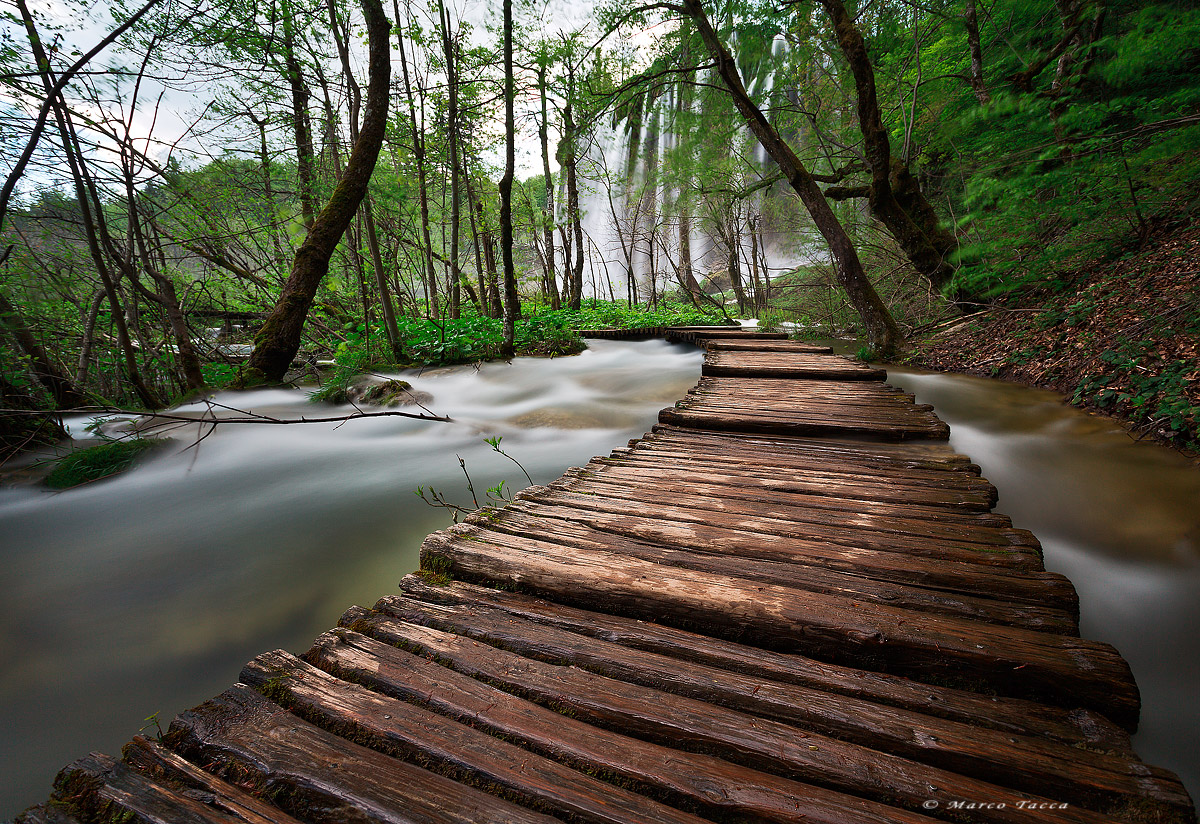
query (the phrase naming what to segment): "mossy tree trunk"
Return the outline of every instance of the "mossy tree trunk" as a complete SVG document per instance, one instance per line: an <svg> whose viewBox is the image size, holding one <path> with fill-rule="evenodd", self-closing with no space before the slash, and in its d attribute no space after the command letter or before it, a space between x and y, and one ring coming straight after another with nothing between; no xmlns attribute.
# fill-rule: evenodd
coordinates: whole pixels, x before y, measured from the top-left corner
<svg viewBox="0 0 1200 824"><path fill-rule="evenodd" d="M390 72L390 50L388 40L391 27L379 0L361 0L369 41L369 81L362 125L342 177L326 205L316 217L311 228L296 254L290 274L275 305L255 339L255 349L242 371L239 382L244 386L281 381L299 348L303 327L320 283L328 271L330 258L353 218L365 195L383 141L387 118Z"/></svg>

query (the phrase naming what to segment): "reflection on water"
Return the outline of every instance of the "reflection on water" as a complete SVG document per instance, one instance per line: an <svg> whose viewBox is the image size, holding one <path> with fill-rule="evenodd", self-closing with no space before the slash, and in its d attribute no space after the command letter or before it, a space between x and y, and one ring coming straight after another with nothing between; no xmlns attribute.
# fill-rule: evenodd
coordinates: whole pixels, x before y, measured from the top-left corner
<svg viewBox="0 0 1200 824"><path fill-rule="evenodd" d="M889 366L889 382L916 393L918 402L933 404L939 416L951 426L951 446L976 461L1001 494L996 509L1012 517L1015 525L1032 530L1043 543L1046 568L1069 576L1080 594L1082 636L1112 643L1130 663L1143 697L1142 721L1134 743L1144 760L1177 771L1195 798L1200 794L1200 611L1200 474L1172 451L1147 443L1138 443L1113 423L1066 406L1056 394L1002 382L956 375L922 373Z"/></svg>
<svg viewBox="0 0 1200 824"><path fill-rule="evenodd" d="M0 820L46 797L54 771L90 750L116 751L156 711L165 720L232 684L245 660L274 647L301 651L351 603L371 604L417 566L420 541L449 522L445 512L426 507L413 493L417 485L432 485L460 504L470 503L456 455L465 459L477 491L504 480L519 489L524 474L481 440L496 434L539 484L648 430L661 407L683 395L699 376L700 350L663 343L594 341L582 356L550 360L532 359L403 375L415 388L432 394L431 411L453 417L453 424L392 418L286 426L228 424L193 448L195 426L170 434L178 442L123 476L58 494L30 486L0 489L0 730ZM223 403L282 418L346 413L350 408L312 407L303 392L271 390L218 396ZM71 422L77 436L87 420Z"/></svg>

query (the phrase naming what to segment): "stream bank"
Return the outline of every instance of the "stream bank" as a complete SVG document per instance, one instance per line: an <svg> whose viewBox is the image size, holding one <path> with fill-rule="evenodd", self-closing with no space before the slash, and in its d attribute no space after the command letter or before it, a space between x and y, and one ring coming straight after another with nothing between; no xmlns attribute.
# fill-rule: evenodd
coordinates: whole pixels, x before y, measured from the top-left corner
<svg viewBox="0 0 1200 824"><path fill-rule="evenodd" d="M905 362L911 366L991 377L1061 392L1076 406L1110 415L1127 425L1136 438L1150 438L1180 450L1195 463L1200 455L1200 219L1194 218L1161 229L1137 249L1132 249L1119 259L1065 275L1036 289L1024 290L988 310L958 320L925 337L912 340L913 351Z"/></svg>

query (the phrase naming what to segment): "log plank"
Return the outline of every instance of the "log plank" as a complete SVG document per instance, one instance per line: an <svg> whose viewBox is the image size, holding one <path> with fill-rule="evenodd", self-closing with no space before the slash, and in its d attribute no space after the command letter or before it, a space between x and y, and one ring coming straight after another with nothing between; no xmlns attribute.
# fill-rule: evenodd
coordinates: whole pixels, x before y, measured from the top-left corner
<svg viewBox="0 0 1200 824"><path fill-rule="evenodd" d="M1044 797L934 767L724 707L620 681L573 667L547 664L445 632L372 613L349 611L345 617L357 631L430 657L459 672L555 708L569 710L575 718L662 744L695 747L751 768L912 809L944 792L952 798L985 798L1007 806L1003 813ZM1109 798L1096 796L1068 802L1076 814L1114 803ZM1059 785L1055 789L1075 797L1076 788ZM1153 800L1169 815L1165 799ZM982 815L978 821L996 820L990 815Z"/></svg>
<svg viewBox="0 0 1200 824"><path fill-rule="evenodd" d="M93 753L66 766L55 779L52 801L63 805L70 814L84 821L117 821L144 824L238 824L244 820L183 794L167 784L161 783L104 754Z"/></svg>
<svg viewBox="0 0 1200 824"><path fill-rule="evenodd" d="M1049 632L1078 635L1078 625L1073 615L1064 610L1029 604L1020 604L872 580L852 574L805 565L765 561L694 552L592 533L590 537L581 530L574 531L571 540L565 540L553 530L521 531L516 534L492 530L486 517L466 521L476 528L469 539L520 551L537 551L549 547L562 552L569 548L622 554L659 564L779 585L803 590L844 596L865 604L879 603L902 609L979 620Z"/></svg>
<svg viewBox="0 0 1200 824"><path fill-rule="evenodd" d="M1051 634L908 611L881 605L863 611L851 599L660 565L609 552L520 552L468 540L452 541L451 536L468 535L473 527L460 525L429 536L422 546L422 568L449 570L456 578L513 585L583 606L603 606L632 615L697 627L717 635L743 637L786 651L793 650L839 663L865 664L913 677L974 680L1004 695L1040 698L1063 706L1095 709L1126 728L1135 728L1139 705L1138 692L1127 663L1107 644Z"/></svg>
<svg viewBox="0 0 1200 824"><path fill-rule="evenodd" d="M766 451L776 452L782 457L802 455L842 462L968 472L979 476L981 470L966 456L955 452L944 443L914 442L897 443L874 440L825 437L819 438L796 436L730 432L716 432L676 427L658 422L642 440L678 443L693 448L708 446L725 450L739 448L752 451L756 455Z"/></svg>
<svg viewBox="0 0 1200 824"><path fill-rule="evenodd" d="M263 786L280 804L301 818L334 823L393 822L397 824L552 824L556 820L349 741L317 727L273 703L248 686L239 684L200 706L179 715L172 724L167 738L173 748L192 760L201 760L211 768L220 768Z"/></svg>
<svg viewBox="0 0 1200 824"><path fill-rule="evenodd" d="M693 805L715 816L746 816L752 819L791 824L799 821L827 824L898 822L904 824L930 824L925 816L779 777L716 758L630 737L542 706L429 660L351 630L337 629L321 636L305 656L309 663L388 695L419 703L458 720L492 732L542 755L580 767L613 775L678 806ZM371 613L360 608L348 611L342 620L350 624Z"/></svg>
<svg viewBox="0 0 1200 824"><path fill-rule="evenodd" d="M979 480L946 488L928 485L909 484L893 479L868 480L831 471L801 470L795 469L784 474L776 469L772 477L766 475L771 469L764 466L759 475L726 470L716 472L695 468L682 468L670 461L639 460L632 457L594 458L587 470L618 475L625 479L630 477L668 479L723 486L752 487L775 492L800 493L828 498L901 504L938 509L966 510L975 513L988 513L996 501L997 493L992 484ZM939 513L922 511L923 515L935 515Z"/></svg>
<svg viewBox="0 0 1200 824"><path fill-rule="evenodd" d="M123 748L122 755L125 763L161 781L167 781L185 788L184 793L249 824L300 824L296 819L239 787L224 781L194 765L159 743L139 735Z"/></svg>
<svg viewBox="0 0 1200 824"><path fill-rule="evenodd" d="M838 435L871 434L882 438L899 441L915 438L945 440L949 438L949 426L934 420L917 421L907 424L883 423L862 423L830 421L823 417L811 416L804 418L787 419L759 416L751 412L740 414L726 414L685 409L666 408L659 412L659 422L674 426L712 430L770 434L813 435L829 434Z"/></svg>
<svg viewBox="0 0 1200 824"><path fill-rule="evenodd" d="M382 599L376 610L404 622L460 635L521 656L556 665L570 665L614 679L791 724L804 731L820 733L877 750L1013 788L1076 802L1150 797L1184 810L1189 804L1186 793L1174 775L1145 765L1133 755L1118 756L1091 752L1038 738L1014 736L804 687L781 684L752 675L735 674L707 665L691 663L542 625L474 603L457 605L429 603L401 595Z"/></svg>
<svg viewBox="0 0 1200 824"><path fill-rule="evenodd" d="M775 352L793 352L809 354L833 354L833 347L793 340L763 340L741 341L734 338L710 339L706 344L706 348L711 351L752 351Z"/></svg>
<svg viewBox="0 0 1200 824"><path fill-rule="evenodd" d="M924 715L945 718L1023 736L1042 736L1071 745L1080 744L1104 751L1132 754L1129 734L1095 713L1083 710L1069 711L1021 699L998 697L917 682L884 673L838 666L795 654L781 654L663 625L556 603L522 593L498 590L455 580L444 586L432 586L416 574L405 576L400 583L401 590L425 602L487 606L523 619L638 649L737 672L911 710ZM388 595L376 607L383 612Z"/></svg>
<svg viewBox="0 0 1200 824"><path fill-rule="evenodd" d="M434 712L341 680L280 650L258 656L243 668L240 681L256 688L269 690L269 696L314 724L346 734L378 750L471 778L472 782L546 812L591 824L702 824L703 820L565 766Z"/></svg>
<svg viewBox="0 0 1200 824"><path fill-rule="evenodd" d="M833 512L823 509L764 505L731 497L727 500L695 499L665 503L645 500L648 495L597 483L568 479L542 487L531 487L522 491L520 501L541 502L612 515L611 521L628 516L722 528L849 548L859 548L909 557L920 557L973 564L995 569L1043 570L1039 552L1018 542L1024 536L1004 530L955 530L953 524L940 525L884 518L865 513Z"/></svg>
<svg viewBox="0 0 1200 824"><path fill-rule="evenodd" d="M1050 605L1077 616L1079 599L1068 579L1058 574L1041 571L1012 572L1003 568L993 570L977 563L906 556L902 553L886 552L729 527L715 527L704 519L677 522L650 516L610 515L598 509L538 503L532 497L520 499L520 506L486 514L490 528L518 535L540 533L542 529L561 530L557 540L570 543L579 532L563 524L576 524L609 534L690 551L720 554L732 553L741 557L817 566L879 580L1023 603ZM579 496L592 501L594 496Z"/></svg>

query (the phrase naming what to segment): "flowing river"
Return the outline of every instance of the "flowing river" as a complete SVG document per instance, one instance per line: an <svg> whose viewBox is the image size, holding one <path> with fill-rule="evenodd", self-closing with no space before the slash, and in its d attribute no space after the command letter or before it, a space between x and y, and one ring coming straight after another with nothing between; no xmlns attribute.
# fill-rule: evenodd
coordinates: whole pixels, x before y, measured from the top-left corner
<svg viewBox="0 0 1200 824"><path fill-rule="evenodd" d="M417 565L422 537L450 522L447 511L427 507L413 493L418 485L435 487L460 505L471 502L457 457L464 459L480 501L489 485L524 486L523 471L482 441L495 435L540 484L647 431L660 408L681 397L699 376L700 350L663 343L593 341L583 356L435 370L403 377L433 397L428 409L454 418L453 424L387 417L336 424L222 425L197 444L195 425L172 432L173 444L124 475L59 494L25 484L0 490L0 650L0 820L46 797L55 770L91 749L115 753L156 711L163 721L229 686L246 660L273 647L302 651L352 603L370 605ZM1175 769L1195 791L1198 775L1198 664L1196 583L1200 580L1200 475L1163 449L1133 442L1113 425L1066 408L1053 395L993 381L892 369L892 380L932 404L952 428L952 445L973 457L1002 492L998 509L1040 536L1048 567L1071 576L1082 596L1084 635L1115 643L1132 664L1145 699L1139 750L1148 760ZM308 405L304 391L271 390L218 396L221 403L281 418L329 414L333 407ZM87 420L69 422L78 438Z"/></svg>

